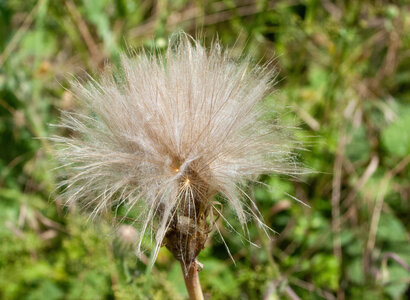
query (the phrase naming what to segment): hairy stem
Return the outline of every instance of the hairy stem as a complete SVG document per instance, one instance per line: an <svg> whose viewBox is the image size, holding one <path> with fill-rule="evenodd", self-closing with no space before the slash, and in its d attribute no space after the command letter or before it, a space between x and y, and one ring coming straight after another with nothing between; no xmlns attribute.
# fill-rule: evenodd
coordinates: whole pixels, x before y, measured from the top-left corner
<svg viewBox="0 0 410 300"><path fill-rule="evenodd" d="M189 295L189 299L192 300L202 300L204 299L202 291L200 284L198 273L198 266L196 262L194 260L186 269L186 267L183 262L181 262L181 266L184 277L186 287Z"/></svg>

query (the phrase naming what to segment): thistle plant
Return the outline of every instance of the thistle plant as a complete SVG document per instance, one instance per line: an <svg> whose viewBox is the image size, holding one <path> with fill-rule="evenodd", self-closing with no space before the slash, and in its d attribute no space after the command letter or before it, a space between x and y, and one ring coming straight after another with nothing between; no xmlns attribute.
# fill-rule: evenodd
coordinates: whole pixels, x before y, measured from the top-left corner
<svg viewBox="0 0 410 300"><path fill-rule="evenodd" d="M262 102L272 91L275 74L274 68L269 64L255 67L247 57L237 61L215 41L209 49L182 33L169 47L164 55L141 53L132 58L127 55L122 56L120 68L106 69L98 79L91 79L86 83L74 82L71 89L82 107L81 112L64 112L60 126L71 132L69 137L54 137L58 145L58 157L67 170L66 179L62 182L68 203L88 208L92 217L107 211L116 212L119 207L126 207L126 212L119 217L126 218L128 211L136 211L137 215L132 224L138 232L135 243L138 251L143 251L143 238L150 235L155 245L151 256L154 263L161 246L165 246L181 264L189 294L191 299L203 299L197 274L198 268L197 256L205 246L209 234L216 225L215 218L225 219L218 199L223 199L236 214L246 233L248 219L254 219L258 226L266 228L256 206L246 192L246 184L250 181L256 181L260 175L273 173L288 174L296 172L291 153L293 144L285 128L265 116L266 110Z"/></svg>

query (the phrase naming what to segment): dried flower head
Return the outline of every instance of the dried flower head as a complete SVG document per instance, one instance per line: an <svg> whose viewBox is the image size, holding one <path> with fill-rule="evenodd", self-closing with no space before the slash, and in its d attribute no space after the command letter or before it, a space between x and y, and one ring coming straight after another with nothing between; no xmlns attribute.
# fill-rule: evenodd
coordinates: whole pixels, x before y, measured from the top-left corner
<svg viewBox="0 0 410 300"><path fill-rule="evenodd" d="M254 217L259 224L263 224L256 211L256 207L244 191L244 184L249 180L256 180L260 174L279 173L294 173L296 169L292 162L290 152L293 143L286 135L287 130L264 117L265 112L261 102L272 90L274 72L269 65L252 66L248 58L238 62L233 61L227 51L222 50L217 42L208 50L185 35L181 35L169 48L164 56L141 54L132 59L123 55L120 69L104 71L99 80L90 80L87 85L75 82L72 90L87 108L83 113L64 113L61 126L72 131L71 137L54 137L59 144L58 157L68 169L68 179L62 182L69 202L92 208L92 216L119 206L138 212L134 224L138 231L137 246L140 250L143 236L149 234L155 238L154 261L161 246L165 245L177 259L189 265L203 248L212 225L212 217L222 213L211 197L219 194L224 197L245 227L249 216Z"/></svg>

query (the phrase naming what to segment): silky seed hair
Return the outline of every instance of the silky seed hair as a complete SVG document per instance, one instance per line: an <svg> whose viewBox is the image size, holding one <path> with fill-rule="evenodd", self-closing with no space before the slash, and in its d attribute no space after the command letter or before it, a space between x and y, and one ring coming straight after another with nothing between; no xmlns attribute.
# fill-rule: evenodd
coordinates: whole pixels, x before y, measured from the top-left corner
<svg viewBox="0 0 410 300"><path fill-rule="evenodd" d="M51 138L56 144L58 158L63 169L65 178L60 184L69 205L75 204L94 217L106 212L113 213L120 220L132 220L132 225L137 229L136 242L137 251L142 251L143 237L151 237L155 245L152 257L155 262L160 247L165 244L179 260L190 263L201 250L216 217L226 220L216 199L224 198L224 212L229 207L235 212L246 233L246 223L252 217L260 227L266 228L255 204L246 192L246 184L250 181L256 181L260 175L273 173L293 175L299 172L291 151L294 146L289 129L266 116L267 110L262 101L272 92L275 70L270 63L260 66L252 64L250 59L246 58L236 61L231 58L230 52L222 49L218 41L207 49L187 35L181 34L171 41L165 55L141 53L133 56L122 55L120 68L108 68L96 79L90 78L87 83L73 82L71 90L79 102L80 109L75 112L63 112L60 126L69 133L69 137L57 136ZM175 242L179 235L181 242ZM187 247L196 249L187 251Z"/></svg>

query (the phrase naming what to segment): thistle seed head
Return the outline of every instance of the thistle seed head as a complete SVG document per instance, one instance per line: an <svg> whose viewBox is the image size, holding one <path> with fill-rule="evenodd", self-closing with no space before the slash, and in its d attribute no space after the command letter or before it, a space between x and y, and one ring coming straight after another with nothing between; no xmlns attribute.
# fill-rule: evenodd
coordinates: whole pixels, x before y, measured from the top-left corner
<svg viewBox="0 0 410 300"><path fill-rule="evenodd" d="M245 226L249 215L254 217L258 223L262 224L254 205L244 191L243 186L248 180L256 180L259 175L272 173L291 174L298 171L292 162L291 150L294 142L287 136L287 129L266 119L262 101L271 91L275 73L270 65L253 66L248 58L235 63L216 41L209 50L183 33L170 46L165 55L149 55L142 53L133 58L123 55L121 67L116 70L105 70L99 79L91 79L85 84L73 82L72 92L84 106L81 112L64 112L61 126L71 132L70 137L53 137L58 145L58 157L67 170L66 179L62 182L69 204L76 203L91 210L91 216L110 210L117 211L119 207L126 209L121 217L126 218L128 212L136 212L133 224L138 231L137 245L139 250L144 236L150 235L155 238L155 251L152 256L155 260L160 246L165 245L180 260L188 264L193 261L204 246L213 221L209 218L222 213L211 200L218 192L235 212L240 222Z"/></svg>

